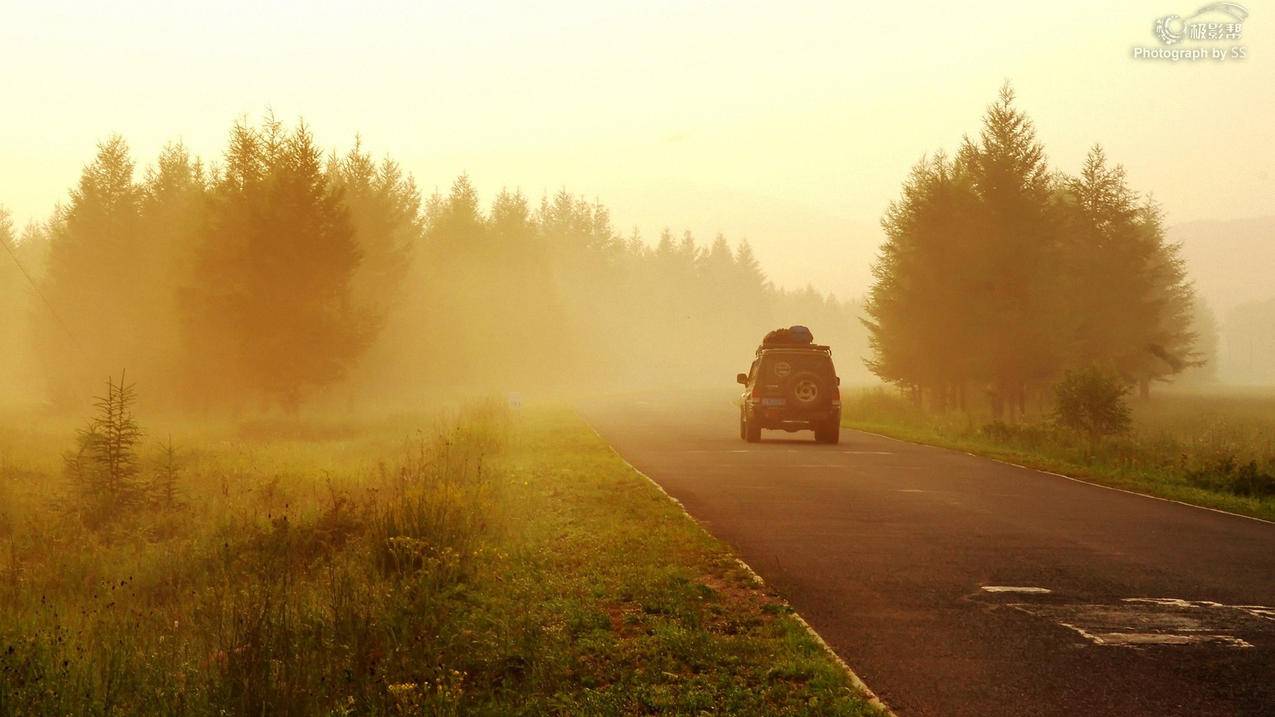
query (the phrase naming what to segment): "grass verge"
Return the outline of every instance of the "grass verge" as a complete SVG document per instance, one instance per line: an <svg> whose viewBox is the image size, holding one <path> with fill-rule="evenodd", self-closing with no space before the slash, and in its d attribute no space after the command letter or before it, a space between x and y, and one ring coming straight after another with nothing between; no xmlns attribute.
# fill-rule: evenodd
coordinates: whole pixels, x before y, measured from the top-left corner
<svg viewBox="0 0 1275 717"><path fill-rule="evenodd" d="M759 586L722 545L685 517L680 508L634 472L568 410L534 409L516 417L488 404L445 419L417 417L363 424L268 424L190 428L176 435L185 455L177 507L139 510L92 529L82 523L59 476L57 447L70 444L70 436L23 421L0 444L0 714L647 714L876 714L780 599Z"/></svg>
<svg viewBox="0 0 1275 717"><path fill-rule="evenodd" d="M1275 398L1263 396L1239 395L1164 394L1134 406L1135 428L1130 434L1106 439L1097 444L1052 425L1046 418L1011 426L957 413L931 414L880 388L846 394L843 400L843 426L913 442L948 448L1088 480L1104 485L1269 520L1275 518Z"/></svg>

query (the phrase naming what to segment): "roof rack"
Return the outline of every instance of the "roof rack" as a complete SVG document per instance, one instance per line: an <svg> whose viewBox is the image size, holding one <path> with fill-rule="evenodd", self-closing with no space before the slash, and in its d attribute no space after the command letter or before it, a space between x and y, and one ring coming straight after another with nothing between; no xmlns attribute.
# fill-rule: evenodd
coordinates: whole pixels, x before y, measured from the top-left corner
<svg viewBox="0 0 1275 717"><path fill-rule="evenodd" d="M760 344L756 350L756 355L760 356L763 351L772 350L795 351L816 351L826 353L831 355L831 347L827 345L791 343Z"/></svg>

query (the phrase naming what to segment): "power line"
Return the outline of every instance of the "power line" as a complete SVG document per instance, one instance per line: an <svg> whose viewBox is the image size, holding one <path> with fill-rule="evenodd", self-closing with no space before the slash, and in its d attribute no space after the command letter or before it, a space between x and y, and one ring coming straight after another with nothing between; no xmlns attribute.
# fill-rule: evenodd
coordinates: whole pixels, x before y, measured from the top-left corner
<svg viewBox="0 0 1275 717"><path fill-rule="evenodd" d="M31 288L42 301L55 321L75 344L79 347L79 341L59 314L32 276L24 266L17 255L11 242L6 240L0 240L0 245L4 246L6 251L29 284Z"/></svg>

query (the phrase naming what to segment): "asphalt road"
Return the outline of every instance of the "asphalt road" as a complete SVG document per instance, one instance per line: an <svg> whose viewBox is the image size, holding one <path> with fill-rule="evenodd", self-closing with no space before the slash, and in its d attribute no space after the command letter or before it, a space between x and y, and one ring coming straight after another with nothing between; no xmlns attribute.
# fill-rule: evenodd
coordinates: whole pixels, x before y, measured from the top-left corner
<svg viewBox="0 0 1275 717"><path fill-rule="evenodd" d="M762 444L747 444L738 438L737 413L724 395L616 400L582 407L585 417L625 458L664 487L705 527L728 544L795 607L881 698L900 715L1275 715L1275 525L1094 486L961 453L843 429L840 445L816 445L809 433L764 432Z"/></svg>

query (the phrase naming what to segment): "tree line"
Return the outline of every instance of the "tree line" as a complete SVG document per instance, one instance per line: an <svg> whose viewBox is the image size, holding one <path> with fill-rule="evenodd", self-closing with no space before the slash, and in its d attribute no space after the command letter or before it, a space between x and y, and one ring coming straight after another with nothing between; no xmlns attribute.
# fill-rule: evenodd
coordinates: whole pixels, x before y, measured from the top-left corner
<svg viewBox="0 0 1275 717"><path fill-rule="evenodd" d="M1013 91L1007 83L985 114L978 137L967 137L953 157L940 152L917 163L881 221L887 238L873 270L874 280L864 310L873 355L868 364L875 374L939 408L986 400L997 417L1025 412L1029 397L1041 394L1069 370L1096 367L1139 387L1145 396L1152 381L1164 380L1202 363L1192 323L1199 310L1177 246L1166 241L1159 206L1130 189L1124 172L1095 144L1076 177L1051 169L1030 119L1015 106Z"/></svg>
<svg viewBox="0 0 1275 717"><path fill-rule="evenodd" d="M0 372L40 391L56 405L82 405L106 376L126 369L152 400L185 407L294 410L306 401L416 400L435 390L505 389L702 380L720 374L725 384L745 363L762 332L780 323L808 323L849 356L842 362L852 369L866 346L865 332L856 329L858 306L812 290L787 291L771 285L746 240L733 245L720 235L708 244L665 230L653 246L636 233L619 234L606 207L563 190L534 203L518 191L501 191L486 207L465 175L444 192L423 197L410 175L390 158L375 160L359 141L345 153L324 150L304 122L289 128L270 115L260 123L236 122L220 160L207 164L176 143L165 147L155 163L139 173L122 136L102 142L63 205L16 237L6 214L0 217L0 239L9 255L0 276L0 308L7 351Z"/></svg>

